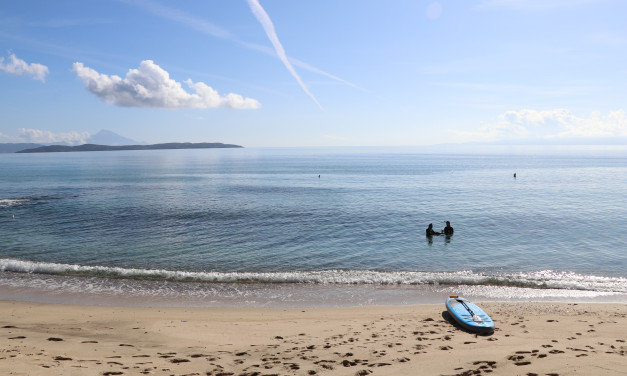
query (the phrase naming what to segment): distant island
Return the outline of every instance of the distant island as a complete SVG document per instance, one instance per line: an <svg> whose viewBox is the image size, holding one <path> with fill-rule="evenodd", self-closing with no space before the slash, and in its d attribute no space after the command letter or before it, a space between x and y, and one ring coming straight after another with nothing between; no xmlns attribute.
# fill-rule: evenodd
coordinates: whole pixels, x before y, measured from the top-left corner
<svg viewBox="0 0 627 376"><path fill-rule="evenodd" d="M36 148L44 145L33 143L3 143L1 144L0 145L0 153L14 153L18 152L22 150Z"/></svg>
<svg viewBox="0 0 627 376"><path fill-rule="evenodd" d="M75 152L98 151L140 150L154 150L177 149L196 149L219 148L242 148L242 146L229 144L217 143L162 143L164 144L142 145L128 145L114 146L91 144L86 144L75 146L56 145L44 146L21 150L20 150L15 153L40 153L63 152Z"/></svg>

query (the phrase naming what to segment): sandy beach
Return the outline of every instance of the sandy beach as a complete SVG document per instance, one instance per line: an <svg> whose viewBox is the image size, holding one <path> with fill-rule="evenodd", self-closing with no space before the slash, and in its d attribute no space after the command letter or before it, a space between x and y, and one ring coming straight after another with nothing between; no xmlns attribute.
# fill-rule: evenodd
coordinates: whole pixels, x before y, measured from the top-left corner
<svg viewBox="0 0 627 376"><path fill-rule="evenodd" d="M0 305L0 374L9 375L385 375L624 375L627 367L627 305L617 304L549 303L485 303L480 305L494 318L496 329L492 335L481 336L467 332L451 323L443 305L373 306L346 308L282 309L276 308L145 308L55 305L2 301Z"/></svg>

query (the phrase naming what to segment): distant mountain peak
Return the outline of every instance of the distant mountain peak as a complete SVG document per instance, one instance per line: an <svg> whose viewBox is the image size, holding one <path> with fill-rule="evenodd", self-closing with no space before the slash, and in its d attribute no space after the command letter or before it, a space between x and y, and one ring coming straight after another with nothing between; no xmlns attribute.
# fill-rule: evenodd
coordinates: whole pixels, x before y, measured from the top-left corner
<svg viewBox="0 0 627 376"><path fill-rule="evenodd" d="M112 146L135 145L140 145L145 143L139 142L122 136L111 131L104 129L93 135L86 140L88 144L108 145Z"/></svg>

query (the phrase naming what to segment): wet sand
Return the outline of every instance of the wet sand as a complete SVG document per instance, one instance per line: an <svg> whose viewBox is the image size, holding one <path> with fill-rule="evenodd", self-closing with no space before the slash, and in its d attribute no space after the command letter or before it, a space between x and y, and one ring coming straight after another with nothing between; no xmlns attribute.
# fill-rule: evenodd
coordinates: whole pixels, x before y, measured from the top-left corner
<svg viewBox="0 0 627 376"><path fill-rule="evenodd" d="M490 335L476 335L463 330L451 322L444 305L374 306L347 308L282 309L278 308L152 308L81 306L0 301L0 374L9 375L305 375L624 375L627 369L627 304L613 304L494 302L479 304L495 321L496 331Z"/></svg>

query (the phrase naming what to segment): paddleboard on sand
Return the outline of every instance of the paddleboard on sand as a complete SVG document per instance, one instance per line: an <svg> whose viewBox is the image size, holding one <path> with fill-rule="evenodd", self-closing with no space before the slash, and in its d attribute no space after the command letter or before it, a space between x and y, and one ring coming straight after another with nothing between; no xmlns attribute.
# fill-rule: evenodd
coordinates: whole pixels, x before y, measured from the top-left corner
<svg viewBox="0 0 627 376"><path fill-rule="evenodd" d="M492 333L494 330L494 324L491 318L480 308L475 304L462 297L454 296L450 296L446 301L446 306L448 311L455 320L457 322L464 328L470 331L481 333Z"/></svg>

